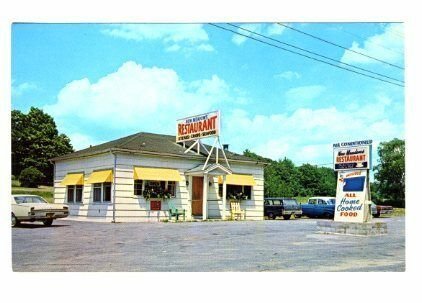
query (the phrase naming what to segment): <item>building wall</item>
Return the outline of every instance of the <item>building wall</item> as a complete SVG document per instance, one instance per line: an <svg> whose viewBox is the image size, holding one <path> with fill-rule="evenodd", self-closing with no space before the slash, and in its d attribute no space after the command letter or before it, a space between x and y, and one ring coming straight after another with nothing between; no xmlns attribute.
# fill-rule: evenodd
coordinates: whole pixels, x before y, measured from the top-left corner
<svg viewBox="0 0 422 303"><path fill-rule="evenodd" d="M183 175L185 171L203 163L196 160L169 158L129 154L118 154L116 165L116 181L115 188L116 192L115 215L117 222L128 222L132 221L149 222L155 222L168 219L168 201L164 200L160 211L150 211L150 202L145 200L142 196L135 196L133 190L134 186L133 171L134 166L170 168L179 170L181 181L176 183L176 197L171 199L177 206L186 209L187 219L191 219L191 188L192 182L191 177ZM58 161L55 166L54 197L55 203L66 203L66 187L59 184L68 173L77 172L84 172L85 182L94 170L107 169L112 169L114 165L114 156L110 153L90 157L71 160ZM263 168L255 165L231 164L234 173L253 175L257 185L253 187L251 200L241 201L241 208L246 210L246 217L250 220L263 220ZM84 183L83 203L69 203L70 215L82 219L87 218L102 221L112 221L113 215L113 203L98 203L93 201L91 184ZM222 199L218 194L218 177L209 177L209 181L214 181L208 190L208 218L222 218ZM230 212L229 200L227 200L226 209L226 215L229 216ZM185 185L188 180L190 185Z"/></svg>

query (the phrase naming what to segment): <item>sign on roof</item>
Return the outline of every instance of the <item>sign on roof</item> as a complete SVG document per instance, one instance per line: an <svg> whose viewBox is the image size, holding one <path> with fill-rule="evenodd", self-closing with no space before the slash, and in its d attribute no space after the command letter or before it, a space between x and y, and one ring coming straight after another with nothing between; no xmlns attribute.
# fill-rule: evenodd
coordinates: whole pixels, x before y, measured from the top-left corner
<svg viewBox="0 0 422 303"><path fill-rule="evenodd" d="M340 170L357 169L371 169L371 162L372 140L368 140L364 141L346 142L333 144L334 170L336 171Z"/></svg>
<svg viewBox="0 0 422 303"><path fill-rule="evenodd" d="M198 115L184 118L177 121L177 131L176 142L180 142L187 141L196 140L201 138L218 136L220 128L220 115L219 111L216 111Z"/></svg>

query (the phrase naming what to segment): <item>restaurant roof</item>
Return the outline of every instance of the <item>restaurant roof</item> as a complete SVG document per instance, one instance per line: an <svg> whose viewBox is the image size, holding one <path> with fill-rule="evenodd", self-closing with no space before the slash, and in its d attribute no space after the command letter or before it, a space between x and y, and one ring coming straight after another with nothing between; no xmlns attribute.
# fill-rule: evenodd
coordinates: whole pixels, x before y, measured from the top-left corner
<svg viewBox="0 0 422 303"><path fill-rule="evenodd" d="M51 159L53 161L57 161L90 156L107 152L131 152L143 154L154 154L158 155L179 157L193 159L203 159L205 160L208 155L207 151L201 146L198 154L197 146L196 146L186 153L185 152L194 142L186 142L184 147L182 143L176 143L176 136L157 134L144 132L140 132L135 134L107 142ZM265 164L264 162L253 159L249 157L224 150L228 160L230 161L251 162L259 164ZM219 158L224 159L223 154L221 149L219 149ZM215 159L216 153L216 147L210 159ZM203 144L207 149L211 151L211 146Z"/></svg>

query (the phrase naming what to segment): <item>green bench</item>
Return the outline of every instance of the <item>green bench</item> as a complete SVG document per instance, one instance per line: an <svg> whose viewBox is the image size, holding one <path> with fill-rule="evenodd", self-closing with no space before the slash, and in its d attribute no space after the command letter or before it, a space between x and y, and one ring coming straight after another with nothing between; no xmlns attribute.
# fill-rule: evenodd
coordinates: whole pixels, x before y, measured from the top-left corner
<svg viewBox="0 0 422 303"><path fill-rule="evenodd" d="M179 220L179 216L183 215L183 220L185 221L186 214L186 210L184 209L179 209L175 206L174 202L170 202L168 203L169 209L169 219L172 219L170 218L175 217L177 222Z"/></svg>

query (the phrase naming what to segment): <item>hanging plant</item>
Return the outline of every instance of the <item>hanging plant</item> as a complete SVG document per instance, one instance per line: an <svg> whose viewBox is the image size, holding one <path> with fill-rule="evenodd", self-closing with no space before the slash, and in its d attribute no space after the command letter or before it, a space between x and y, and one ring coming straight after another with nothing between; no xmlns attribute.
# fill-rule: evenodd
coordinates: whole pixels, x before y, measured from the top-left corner
<svg viewBox="0 0 422 303"><path fill-rule="evenodd" d="M238 192L236 193L229 193L229 198L232 199L240 201L248 199L247 195L246 195L242 192Z"/></svg>

